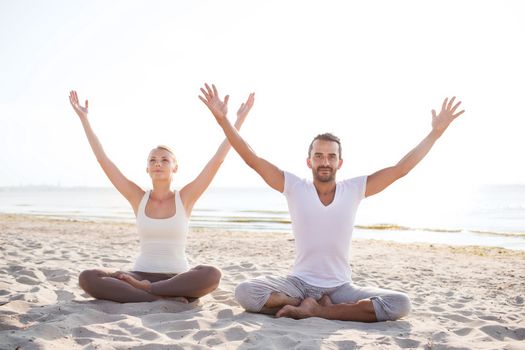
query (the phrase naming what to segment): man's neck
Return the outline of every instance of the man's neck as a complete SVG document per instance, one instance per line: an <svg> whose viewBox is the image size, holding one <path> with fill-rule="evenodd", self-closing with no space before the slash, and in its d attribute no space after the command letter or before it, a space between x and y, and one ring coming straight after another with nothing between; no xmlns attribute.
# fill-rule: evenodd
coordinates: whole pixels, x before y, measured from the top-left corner
<svg viewBox="0 0 525 350"><path fill-rule="evenodd" d="M336 188L336 183L334 179L334 181L326 182L321 182L314 180L314 185L319 196L326 196L334 193Z"/></svg>
<svg viewBox="0 0 525 350"><path fill-rule="evenodd" d="M333 201L335 197L336 183L335 181L327 182L318 182L314 181L314 185L316 189L319 199L324 206L326 206L330 205Z"/></svg>

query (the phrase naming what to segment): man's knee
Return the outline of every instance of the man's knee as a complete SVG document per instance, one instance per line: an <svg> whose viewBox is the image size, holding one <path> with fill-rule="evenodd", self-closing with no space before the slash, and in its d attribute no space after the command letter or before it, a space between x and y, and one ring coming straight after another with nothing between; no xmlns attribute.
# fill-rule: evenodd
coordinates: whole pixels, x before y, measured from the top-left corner
<svg viewBox="0 0 525 350"><path fill-rule="evenodd" d="M235 288L235 298L238 303L247 311L254 312L259 312L263 306L258 301L255 295L255 291L251 282L247 281L240 284Z"/></svg>
<svg viewBox="0 0 525 350"><path fill-rule="evenodd" d="M395 292L391 294L379 297L375 297L371 298L372 302L373 302L376 315L378 321L392 321L397 320L408 315L411 311L411 302L409 297L403 293Z"/></svg>
<svg viewBox="0 0 525 350"><path fill-rule="evenodd" d="M397 296L398 299L397 304L398 304L397 311L395 316L397 316L396 319L398 319L406 316L411 313L412 307L411 301L407 294L402 294L402 293Z"/></svg>
<svg viewBox="0 0 525 350"><path fill-rule="evenodd" d="M407 294L401 293L396 293L388 298L389 305L388 312L389 320L397 320L408 315L411 311L411 307L412 308L410 299Z"/></svg>

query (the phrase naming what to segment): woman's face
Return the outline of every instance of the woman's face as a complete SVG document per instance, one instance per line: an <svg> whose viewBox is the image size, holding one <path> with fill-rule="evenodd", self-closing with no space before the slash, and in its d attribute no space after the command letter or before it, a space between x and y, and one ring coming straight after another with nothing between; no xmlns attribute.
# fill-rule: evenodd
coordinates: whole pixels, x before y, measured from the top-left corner
<svg viewBox="0 0 525 350"><path fill-rule="evenodd" d="M148 157L147 169L146 169L152 180L162 180L171 179L172 174L177 171L177 164L172 154L166 150L160 149L153 149L150 153Z"/></svg>

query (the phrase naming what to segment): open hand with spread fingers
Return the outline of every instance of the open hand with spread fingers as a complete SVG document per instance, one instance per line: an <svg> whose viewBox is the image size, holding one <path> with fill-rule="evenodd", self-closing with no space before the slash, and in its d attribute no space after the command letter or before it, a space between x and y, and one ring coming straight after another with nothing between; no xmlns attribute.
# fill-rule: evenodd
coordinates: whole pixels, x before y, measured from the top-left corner
<svg viewBox="0 0 525 350"><path fill-rule="evenodd" d="M219 124L227 118L227 114L228 110L227 106L229 98L229 95L226 95L223 100L220 99L218 91L213 83L211 89L208 84L205 84L205 89L201 87L200 91L202 92L203 96L199 95L199 99L207 106L214 116Z"/></svg>
<svg viewBox="0 0 525 350"><path fill-rule="evenodd" d="M465 112L464 109L458 112L457 110L461 103L461 101L454 104L456 96L455 96L450 99L448 98L445 99L442 105L442 109L438 115L435 110L432 110L432 129L440 134L440 135L447 129L451 122Z"/></svg>
<svg viewBox="0 0 525 350"><path fill-rule="evenodd" d="M247 98L246 102L242 103L237 112L237 120L240 121L244 121L246 117L250 111L253 106L254 102L254 97L255 93L250 93L249 97Z"/></svg>
<svg viewBox="0 0 525 350"><path fill-rule="evenodd" d="M81 119L86 119L88 114L88 100L85 101L85 106L80 105L77 93L75 90L71 90L69 96L70 102L72 106L77 114Z"/></svg>

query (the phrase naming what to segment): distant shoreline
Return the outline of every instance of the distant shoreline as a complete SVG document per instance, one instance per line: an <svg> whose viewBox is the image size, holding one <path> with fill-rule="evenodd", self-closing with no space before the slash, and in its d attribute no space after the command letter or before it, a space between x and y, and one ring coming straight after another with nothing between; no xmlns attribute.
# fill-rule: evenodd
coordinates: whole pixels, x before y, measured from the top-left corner
<svg viewBox="0 0 525 350"><path fill-rule="evenodd" d="M368 226L356 225L354 228L353 239L365 239L389 241L408 244L414 243L443 244L453 246L475 246L501 248L521 251L525 251L525 235L512 233L499 233L453 230L446 230L411 228L394 225L374 225ZM53 220L69 222L96 223L130 224L134 226L135 218L99 217L74 217L66 215L50 214L4 213L0 211L0 220L5 217L23 220L27 218L31 220ZM204 222L194 217L190 221L190 229L195 230L212 230L230 232L242 232L248 234L259 233L276 234L291 234L291 226L287 229L271 229L266 226L262 227L245 226L242 222L234 222L229 225L227 220L219 225L216 221Z"/></svg>

